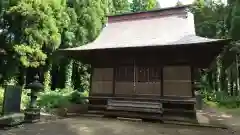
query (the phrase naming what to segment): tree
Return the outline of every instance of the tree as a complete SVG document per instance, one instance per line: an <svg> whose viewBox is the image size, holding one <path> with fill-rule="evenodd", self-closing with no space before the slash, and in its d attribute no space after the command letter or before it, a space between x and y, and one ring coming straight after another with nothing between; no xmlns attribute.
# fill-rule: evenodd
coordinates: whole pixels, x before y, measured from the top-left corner
<svg viewBox="0 0 240 135"><path fill-rule="evenodd" d="M157 1L156 8L159 9L161 8L161 5L159 1Z"/></svg>
<svg viewBox="0 0 240 135"><path fill-rule="evenodd" d="M87 44L88 42L92 42L99 34L102 29L103 26L106 22L106 15L108 11L108 4L107 0L92 0L88 1L84 0L71 0L68 4L68 16L69 14L71 20L71 24L65 29L63 34L62 35L62 39L63 39L60 47L63 48L75 47ZM75 88L84 87L85 90L88 89L89 84L88 83L89 78L88 71L88 66L86 65L81 64L81 62L72 60L70 59L62 58L60 64L58 64L58 63L54 65L54 75L57 75L57 72L61 72L61 78L63 79L58 80L61 85L63 81L65 85L61 87L64 87L69 88L74 86Z"/></svg>
<svg viewBox="0 0 240 135"><path fill-rule="evenodd" d="M177 8L179 6L183 6L183 3L179 0L178 0L176 4Z"/></svg>
<svg viewBox="0 0 240 135"><path fill-rule="evenodd" d="M130 11L130 4L128 0L108 0L108 6L109 14L112 15L125 13Z"/></svg>
<svg viewBox="0 0 240 135"><path fill-rule="evenodd" d="M233 8L231 16L232 16L231 23L230 33L229 33L233 40L237 41L240 40L239 34L240 26L240 1L236 1Z"/></svg>
<svg viewBox="0 0 240 135"><path fill-rule="evenodd" d="M157 7L158 5L157 6L157 1L155 0L133 0L131 4L131 10L132 12L145 11L153 9Z"/></svg>
<svg viewBox="0 0 240 135"><path fill-rule="evenodd" d="M239 40L239 38L236 34L238 30L239 24L238 15L239 17L239 6L238 1L234 0L229 0L227 5L223 4L222 2L198 0L196 0L192 11L195 17L195 22L197 35L213 38L231 38L236 41L225 47L223 52L218 57L216 61L216 66L207 72L202 72L202 84L205 84L206 96L208 100L214 101L220 104L226 101L220 101L224 99L219 99L219 96L223 96L228 98L232 98L239 95L239 52L239 45L235 42ZM233 106L240 106L233 102L232 103L227 104Z"/></svg>
<svg viewBox="0 0 240 135"><path fill-rule="evenodd" d="M45 79L44 83L47 88L51 79L50 74L51 60L51 56L53 52L60 46L61 40L61 33L64 28L66 28L70 20L65 11L66 6L64 0L19 0L17 4L7 9L3 16L4 23L1 27L4 31L1 36L6 37L4 41L8 44L8 48L6 49L13 57L12 61L16 61L17 64L16 67L32 68L36 68L44 66L46 70L44 79Z"/></svg>

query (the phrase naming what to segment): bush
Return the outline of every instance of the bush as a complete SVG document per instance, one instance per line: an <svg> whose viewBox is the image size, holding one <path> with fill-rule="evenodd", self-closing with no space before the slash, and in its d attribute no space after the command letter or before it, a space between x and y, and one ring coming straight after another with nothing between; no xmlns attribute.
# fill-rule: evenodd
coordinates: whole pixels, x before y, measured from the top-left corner
<svg viewBox="0 0 240 135"><path fill-rule="evenodd" d="M206 91L202 91L202 94L205 102L209 102L207 101L213 102L217 104L217 106L221 107L230 108L228 109L233 108L240 108L240 96L229 96L229 94L223 91L216 91L212 92Z"/></svg>
<svg viewBox="0 0 240 135"><path fill-rule="evenodd" d="M223 107L230 108L239 108L240 106L240 97L238 96L227 96L218 101L218 105Z"/></svg>
<svg viewBox="0 0 240 135"><path fill-rule="evenodd" d="M69 98L69 100L71 103L80 104L86 104L87 103L87 99L85 99L83 98L88 96L88 93L87 92L83 92L75 91L73 92L72 92Z"/></svg>
<svg viewBox="0 0 240 135"><path fill-rule="evenodd" d="M71 92L65 89L63 89L61 90L49 91L43 92L39 94L37 102L38 106L44 110L45 111L49 112L51 109L56 108L66 107L69 103L70 104L69 100L69 96L71 93Z"/></svg>
<svg viewBox="0 0 240 135"><path fill-rule="evenodd" d="M83 92L75 91L72 89L57 89L59 90L51 91L46 91L39 94L37 102L38 106L43 109L43 111L49 112L50 111L55 108L64 108L68 106L70 104L74 103L79 104L83 104L87 103L87 100L82 98L82 97L86 97L88 96L88 92L87 91Z"/></svg>

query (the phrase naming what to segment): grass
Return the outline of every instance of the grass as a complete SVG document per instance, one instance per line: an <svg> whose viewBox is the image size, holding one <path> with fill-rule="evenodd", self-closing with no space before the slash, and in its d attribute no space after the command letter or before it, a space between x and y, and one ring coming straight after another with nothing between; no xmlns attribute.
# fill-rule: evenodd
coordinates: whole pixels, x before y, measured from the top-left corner
<svg viewBox="0 0 240 135"><path fill-rule="evenodd" d="M240 114L240 108L235 108L231 109L223 107L217 109L219 109L219 110L228 114L235 115L235 116L239 116Z"/></svg>
<svg viewBox="0 0 240 135"><path fill-rule="evenodd" d="M205 100L205 104L218 110L221 112L222 112L233 115L238 116L240 116L240 108L228 108L223 106L219 106L216 102L206 101Z"/></svg>

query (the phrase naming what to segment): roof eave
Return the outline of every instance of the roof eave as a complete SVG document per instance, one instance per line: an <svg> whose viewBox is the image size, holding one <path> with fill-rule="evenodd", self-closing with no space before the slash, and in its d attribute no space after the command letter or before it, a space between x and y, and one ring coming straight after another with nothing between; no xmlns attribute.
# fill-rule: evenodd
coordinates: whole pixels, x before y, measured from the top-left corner
<svg viewBox="0 0 240 135"><path fill-rule="evenodd" d="M59 49L58 51L64 52L65 51L92 51L109 50L113 50L126 49L143 48L165 48L180 47L184 47L197 45L212 44L224 43L227 44L231 42L231 39L218 39L218 40L207 42L194 43L186 44L180 44L164 45L150 45L138 46L134 46L120 47L104 48L87 49L81 48L83 49L76 47L78 48L73 48Z"/></svg>
<svg viewBox="0 0 240 135"><path fill-rule="evenodd" d="M187 4L185 5L179 6L169 7L156 9L145 11L131 12L127 12L119 14L111 15L107 15L107 17L112 17L123 16L137 14L145 13L154 12L159 12L167 10L171 10L184 8L188 8L194 4Z"/></svg>

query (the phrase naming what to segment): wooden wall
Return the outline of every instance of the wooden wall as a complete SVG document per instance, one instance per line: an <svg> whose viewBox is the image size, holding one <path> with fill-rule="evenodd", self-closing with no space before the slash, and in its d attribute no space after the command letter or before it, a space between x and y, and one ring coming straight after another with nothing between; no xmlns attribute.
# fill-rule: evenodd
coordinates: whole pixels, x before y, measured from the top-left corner
<svg viewBox="0 0 240 135"><path fill-rule="evenodd" d="M151 68L145 67L143 68L138 66L135 70L135 74L133 67L120 67L115 70L112 68L94 68L92 79L91 93L92 95L96 94L113 95L113 94L118 95L125 95L130 96L134 95L143 96L163 96L172 97L170 96L177 97L192 97L192 93L191 68L190 66L165 66L164 68L158 67Z"/></svg>
<svg viewBox="0 0 240 135"><path fill-rule="evenodd" d="M175 96L188 97L192 97L192 89L191 72L191 68L188 66L167 66L163 68L163 90L164 96Z"/></svg>
<svg viewBox="0 0 240 135"><path fill-rule="evenodd" d="M112 94L113 92L113 82L112 84L113 80L113 68L94 68L93 74L92 75L91 94Z"/></svg>

